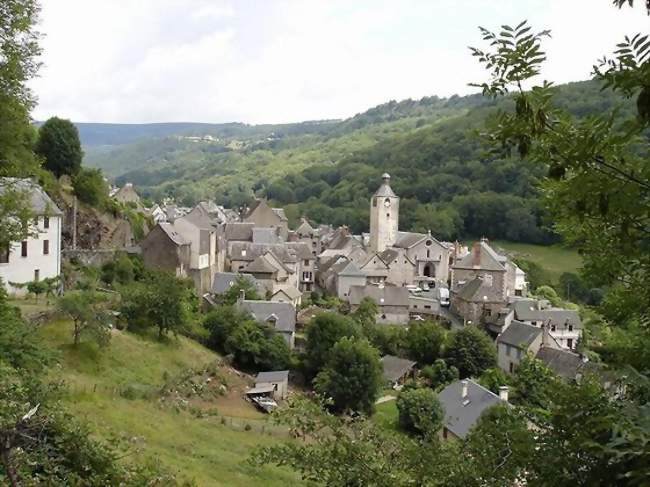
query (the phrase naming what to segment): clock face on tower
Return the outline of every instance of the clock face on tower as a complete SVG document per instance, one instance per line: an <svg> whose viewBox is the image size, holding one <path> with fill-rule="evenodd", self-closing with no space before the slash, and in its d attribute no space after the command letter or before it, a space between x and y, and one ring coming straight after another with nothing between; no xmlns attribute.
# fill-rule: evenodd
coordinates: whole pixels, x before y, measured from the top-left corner
<svg viewBox="0 0 650 487"><path fill-rule="evenodd" d="M387 209L388 208L391 206L391 202L389 198L386 198L384 201L384 205Z"/></svg>

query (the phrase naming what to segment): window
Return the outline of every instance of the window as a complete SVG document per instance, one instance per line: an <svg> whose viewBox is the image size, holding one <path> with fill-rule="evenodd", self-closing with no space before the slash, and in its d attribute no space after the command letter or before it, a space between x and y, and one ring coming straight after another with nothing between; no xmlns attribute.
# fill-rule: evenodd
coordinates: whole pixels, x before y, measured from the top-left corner
<svg viewBox="0 0 650 487"><path fill-rule="evenodd" d="M510 373L514 373L514 364L513 362L509 362L509 371Z"/></svg>
<svg viewBox="0 0 650 487"><path fill-rule="evenodd" d="M446 439L448 438L448 432L447 428L443 428L443 438Z"/></svg>
<svg viewBox="0 0 650 487"><path fill-rule="evenodd" d="M43 219L43 225L44 229L49 229L49 218L48 216L44 216Z"/></svg>
<svg viewBox="0 0 650 487"><path fill-rule="evenodd" d="M21 256L23 257L27 257L27 241L22 241L21 244Z"/></svg>
<svg viewBox="0 0 650 487"><path fill-rule="evenodd" d="M304 260L304 266L309 266L309 260Z"/></svg>
<svg viewBox="0 0 650 487"><path fill-rule="evenodd" d="M551 325L551 331L554 332L556 331L556 325Z"/></svg>
<svg viewBox="0 0 650 487"><path fill-rule="evenodd" d="M34 281L38 281L40 277L40 271L39 269L35 269L34 272Z"/></svg>
<svg viewBox="0 0 650 487"><path fill-rule="evenodd" d="M427 249L427 258L430 258L430 251L431 250Z"/></svg>
<svg viewBox="0 0 650 487"><path fill-rule="evenodd" d="M374 198L373 201L373 207L376 207L377 205L377 198Z"/></svg>
<svg viewBox="0 0 650 487"><path fill-rule="evenodd" d="M572 332L573 330L573 325L568 325L568 331Z"/></svg>
<svg viewBox="0 0 650 487"><path fill-rule="evenodd" d="M43 253L44 255L48 255L49 253L49 240L44 240L43 243Z"/></svg>
<svg viewBox="0 0 650 487"><path fill-rule="evenodd" d="M432 241L431 240L427 240L425 243L426 246L428 247L432 245Z"/></svg>
<svg viewBox="0 0 650 487"><path fill-rule="evenodd" d="M483 281L485 285L485 286L490 287L493 285L493 276L490 274L485 274L483 277Z"/></svg>
<svg viewBox="0 0 650 487"><path fill-rule="evenodd" d="M390 213L387 213L386 216L388 218L390 218Z"/></svg>
<svg viewBox="0 0 650 487"><path fill-rule="evenodd" d="M431 306L429 305L425 305L424 308L427 309L431 309Z"/></svg>
<svg viewBox="0 0 650 487"><path fill-rule="evenodd" d="M6 247L0 250L0 263L8 263L9 261L9 246Z"/></svg>
<svg viewBox="0 0 650 487"><path fill-rule="evenodd" d="M573 348L573 339L567 339L567 347L571 349Z"/></svg>

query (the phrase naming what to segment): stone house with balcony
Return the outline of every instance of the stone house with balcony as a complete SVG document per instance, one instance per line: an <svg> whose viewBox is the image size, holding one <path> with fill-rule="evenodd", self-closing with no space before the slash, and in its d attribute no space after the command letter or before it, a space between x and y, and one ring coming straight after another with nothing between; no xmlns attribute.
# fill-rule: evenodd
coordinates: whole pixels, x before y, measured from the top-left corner
<svg viewBox="0 0 650 487"><path fill-rule="evenodd" d="M582 335L582 324L578 311L551 307L547 301L531 299L520 299L514 301L509 305L513 318L526 324L538 327L546 326L550 334L562 349L574 350Z"/></svg>
<svg viewBox="0 0 650 487"><path fill-rule="evenodd" d="M316 256L312 253L310 245L306 242L288 242L284 245L289 249L294 251L298 262L298 289L302 292L310 292L315 290L316 278Z"/></svg>
<svg viewBox="0 0 650 487"><path fill-rule="evenodd" d="M175 231L183 237L186 241L190 243L190 259L187 272L187 275L193 279L197 292L201 295L207 293L211 290L213 278L217 271L217 231L211 224L200 221L194 218L188 218L185 216L175 220L173 224Z"/></svg>

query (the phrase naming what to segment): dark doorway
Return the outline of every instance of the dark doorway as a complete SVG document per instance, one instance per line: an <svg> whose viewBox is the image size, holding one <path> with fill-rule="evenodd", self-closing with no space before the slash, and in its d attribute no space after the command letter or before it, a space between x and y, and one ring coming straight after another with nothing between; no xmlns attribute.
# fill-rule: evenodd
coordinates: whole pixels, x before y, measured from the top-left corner
<svg viewBox="0 0 650 487"><path fill-rule="evenodd" d="M433 277L435 273L435 270L433 264L429 263L427 263L424 267L423 274L424 276L429 277Z"/></svg>

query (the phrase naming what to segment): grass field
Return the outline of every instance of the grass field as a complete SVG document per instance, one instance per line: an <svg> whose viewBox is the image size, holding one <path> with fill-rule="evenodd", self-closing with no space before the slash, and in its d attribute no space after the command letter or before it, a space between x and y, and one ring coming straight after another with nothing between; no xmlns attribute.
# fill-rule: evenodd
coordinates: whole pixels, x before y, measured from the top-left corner
<svg viewBox="0 0 650 487"><path fill-rule="evenodd" d="M575 272L582 266L582 260L579 254L575 251L558 245L547 246L508 242L506 241L492 241L490 244L496 249L501 248L514 257L518 257L532 261L538 264L547 272L549 277L552 281L557 283L560 275L564 272Z"/></svg>
<svg viewBox="0 0 650 487"><path fill-rule="evenodd" d="M90 425L92 431L104 439L118 438L123 440L123 448L131 453L125 459L155 460L182 480L192 480L201 486L239 486L262 485L268 486L301 485L300 479L292 472L275 467L253 468L245 463L253 448L264 443L278 441L286 437L286 432L271 426L264 417L241 398L241 392L250 380L224 365L219 366L217 373L228 386L229 393L214 398L166 397L160 394L161 387L175 376L187 376L190 369L202 370L221 358L193 341L183 338L162 344L154 339L117 331L113 335L109 347L101 349L90 343L82 343L77 349L71 345L71 328L69 322L59 321L41 327L40 333L45 343L55 351L59 365L52 367L51 379L65 379L69 387L63 401L70 411ZM199 375L188 380L192 385L206 382ZM187 401L188 407L178 407Z"/></svg>
<svg viewBox="0 0 650 487"><path fill-rule="evenodd" d="M384 429L399 432L398 419L398 413L395 399L376 405L375 413L372 417L372 421L376 422L380 426Z"/></svg>

